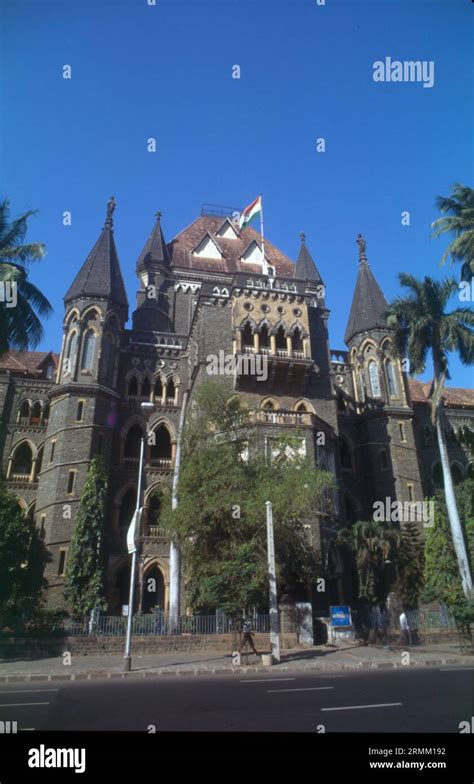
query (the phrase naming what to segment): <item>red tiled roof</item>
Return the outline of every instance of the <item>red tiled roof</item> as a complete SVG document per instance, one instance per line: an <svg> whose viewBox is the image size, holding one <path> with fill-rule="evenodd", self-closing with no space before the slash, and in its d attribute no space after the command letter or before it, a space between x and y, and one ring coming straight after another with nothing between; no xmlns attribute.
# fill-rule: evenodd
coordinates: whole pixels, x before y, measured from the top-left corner
<svg viewBox="0 0 474 784"><path fill-rule="evenodd" d="M254 239L260 244L261 239L260 234L250 226L241 231L235 227L239 237L232 239L228 239L216 236L216 232L221 228L225 219L221 217L209 216L201 216L188 227L178 234L176 238L168 245L172 267L215 272L231 273L242 271L251 274L261 273L261 266L239 261L241 257ZM276 276L294 278L295 272L295 263L265 238L265 254L270 264L275 267ZM192 252L208 232L222 253L223 259L216 259L193 256Z"/></svg>
<svg viewBox="0 0 474 784"><path fill-rule="evenodd" d="M56 369L59 362L59 355L53 352L41 352L27 351L23 352L15 351L10 351L0 357L0 371L9 370L12 372L27 375L41 376L44 370L44 364L46 359L50 356Z"/></svg>
<svg viewBox="0 0 474 784"><path fill-rule="evenodd" d="M446 387L443 392L443 400L445 405L454 407L459 406L470 406L474 407L474 389L470 389ZM428 404L431 387L431 381L427 382L423 382L412 379L408 379L408 383L412 402L417 403L424 402Z"/></svg>

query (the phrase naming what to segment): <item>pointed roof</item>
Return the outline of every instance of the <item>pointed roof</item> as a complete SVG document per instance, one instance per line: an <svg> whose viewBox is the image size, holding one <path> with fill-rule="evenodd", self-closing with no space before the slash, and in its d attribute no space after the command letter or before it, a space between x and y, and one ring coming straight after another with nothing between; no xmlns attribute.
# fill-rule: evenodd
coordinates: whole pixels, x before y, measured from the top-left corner
<svg viewBox="0 0 474 784"><path fill-rule="evenodd" d="M366 244L360 233L356 241L359 246L359 270L350 313L344 339L347 345L355 334L377 328L386 328L386 321L385 314L388 309L388 303L370 268L365 254Z"/></svg>
<svg viewBox="0 0 474 784"><path fill-rule="evenodd" d="M305 243L306 237L303 231L300 235L301 245L295 269L295 278L321 284L323 282L318 270Z"/></svg>
<svg viewBox="0 0 474 784"><path fill-rule="evenodd" d="M156 222L137 261L137 271L138 271L159 265L170 266L170 258L168 250L161 227L161 211L156 212Z"/></svg>
<svg viewBox="0 0 474 784"><path fill-rule="evenodd" d="M128 307L128 302L122 276L117 252L113 235L113 214L116 203L112 196L107 205L107 212L104 227L98 239L75 278L64 298L65 302L86 297L106 298L121 306Z"/></svg>

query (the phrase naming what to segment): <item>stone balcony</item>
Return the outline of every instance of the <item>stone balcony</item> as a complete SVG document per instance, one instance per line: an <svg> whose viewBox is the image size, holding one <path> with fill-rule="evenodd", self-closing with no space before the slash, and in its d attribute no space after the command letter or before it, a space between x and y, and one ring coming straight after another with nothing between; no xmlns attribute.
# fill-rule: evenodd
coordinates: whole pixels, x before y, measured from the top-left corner
<svg viewBox="0 0 474 784"><path fill-rule="evenodd" d="M311 370L319 371L314 361L308 354L308 350L295 350L289 346L285 348L244 346L234 352L235 380L236 388L242 387L246 379L260 389L265 382L271 388L278 386L284 387L298 384L303 387Z"/></svg>

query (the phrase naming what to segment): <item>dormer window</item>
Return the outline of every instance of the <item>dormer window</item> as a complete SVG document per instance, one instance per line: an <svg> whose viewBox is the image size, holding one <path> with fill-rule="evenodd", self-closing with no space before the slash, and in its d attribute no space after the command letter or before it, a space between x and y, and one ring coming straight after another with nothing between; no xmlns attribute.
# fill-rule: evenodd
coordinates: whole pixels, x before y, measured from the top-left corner
<svg viewBox="0 0 474 784"><path fill-rule="evenodd" d="M230 221L231 220L226 219L216 233L216 236L221 238L228 239L238 239L238 234Z"/></svg>
<svg viewBox="0 0 474 784"><path fill-rule="evenodd" d="M263 261L263 257L262 250L256 241L253 241L244 252L241 257L242 262L255 264L262 265Z"/></svg>
<svg viewBox="0 0 474 784"><path fill-rule="evenodd" d="M200 242L193 251L193 255L199 257L214 259L222 259L222 255L216 243L208 233Z"/></svg>
<svg viewBox="0 0 474 784"><path fill-rule="evenodd" d="M54 370L54 365L52 364L48 364L46 367L45 373L46 379L51 380L53 376Z"/></svg>

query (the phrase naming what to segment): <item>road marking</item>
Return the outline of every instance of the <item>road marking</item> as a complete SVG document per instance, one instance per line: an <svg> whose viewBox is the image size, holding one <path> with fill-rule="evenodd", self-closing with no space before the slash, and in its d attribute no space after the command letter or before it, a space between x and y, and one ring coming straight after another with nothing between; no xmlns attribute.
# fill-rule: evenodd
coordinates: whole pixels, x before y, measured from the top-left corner
<svg viewBox="0 0 474 784"><path fill-rule="evenodd" d="M9 694L18 693L22 693L51 692L59 691L59 689L39 689L27 690L21 689L23 690L4 690L0 691L0 694L4 693Z"/></svg>
<svg viewBox="0 0 474 784"><path fill-rule="evenodd" d="M321 708L322 711L333 711L344 710L359 709L374 708L396 706L401 706L402 704L400 701L395 703L375 704L365 705L347 706L341 707Z"/></svg>
<svg viewBox="0 0 474 784"><path fill-rule="evenodd" d="M334 687L332 686L327 686L325 687L318 687L300 688L290 689L272 690L268 690L268 693L274 693L304 691L327 690L334 689Z"/></svg>
<svg viewBox="0 0 474 784"><path fill-rule="evenodd" d="M4 704L0 704L0 707L15 707L30 706L47 705L51 704L48 702L33 702L29 703L18 703Z"/></svg>
<svg viewBox="0 0 474 784"><path fill-rule="evenodd" d="M271 682L295 681L295 678L263 678L261 679L241 680L240 683L250 683Z"/></svg>
<svg viewBox="0 0 474 784"><path fill-rule="evenodd" d="M21 728L20 727L19 732L26 731L35 731L35 728Z"/></svg>
<svg viewBox="0 0 474 784"><path fill-rule="evenodd" d="M474 670L474 667L451 667L447 668L439 668L439 671L457 671Z"/></svg>

